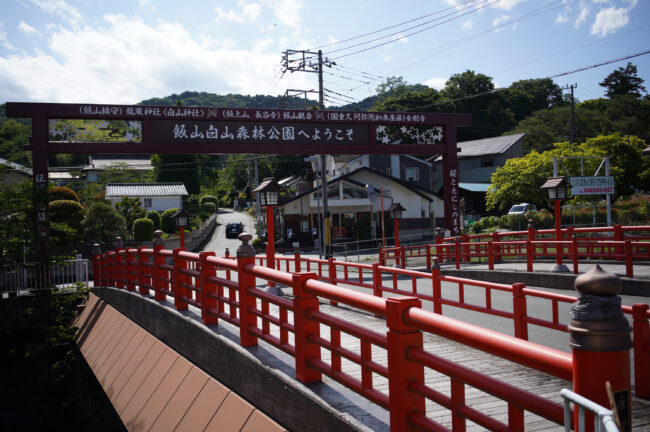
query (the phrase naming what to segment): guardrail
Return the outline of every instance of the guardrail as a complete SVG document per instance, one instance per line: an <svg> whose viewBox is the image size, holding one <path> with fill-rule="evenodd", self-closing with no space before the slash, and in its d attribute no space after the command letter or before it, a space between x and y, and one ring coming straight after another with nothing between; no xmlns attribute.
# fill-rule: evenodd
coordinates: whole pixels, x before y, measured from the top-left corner
<svg viewBox="0 0 650 432"><path fill-rule="evenodd" d="M594 414L594 431L599 432L605 431L608 432L619 432L619 429L615 421L613 412L592 401L581 396L567 389L561 389L561 395L564 400L565 424L565 432L571 432L571 425L568 424L571 414L571 409L570 405L572 401L578 408L578 425L577 432L582 432L586 431L585 416L585 410Z"/></svg>
<svg viewBox="0 0 650 432"><path fill-rule="evenodd" d="M337 262L333 260L307 260L298 256L276 262L278 270L258 265L252 251L249 256L242 252L238 258L217 257L211 252L192 253L179 249L172 251L157 246L153 248L129 248L96 255L93 261L96 286L123 288L163 300L172 296L176 310L185 310L191 304L199 308L204 324L216 324L221 319L239 327L241 346L256 346L261 339L294 357L296 378L304 383L320 381L324 374L390 411L391 430L404 430L414 425L431 430L440 430L440 424L425 415L425 400L431 400L452 411L454 430L464 430L466 419L493 430L523 430L525 410L560 424L564 423L562 405L441 358L423 348L423 333L435 334L567 380L572 380L573 362L570 354L509 336L424 310L416 291L409 297L381 298L381 292L396 292L378 282L376 271L392 272L394 280L402 271L380 266ZM386 318L387 332L381 333L320 311L319 298L346 305ZM465 386L471 386L505 401L508 405L508 423L502 423L465 404ZM425 367L451 377L451 397L424 383ZM294 296L290 299L274 295L257 288L256 279L291 288ZM365 287L370 286L363 275L373 270L373 296L335 285L345 283ZM360 345L359 353L341 346L341 333L358 338ZM345 372L341 366L343 359L358 365L361 371L360 378ZM374 375L388 379L388 394L373 382ZM321 325L329 328L330 338L321 337ZM389 359L386 365L379 363L384 351ZM358 274L356 280L349 277L350 269ZM322 356L322 350L330 351L330 356ZM279 268L284 260L286 272ZM271 304L278 308L272 313ZM338 269L345 275L340 279Z"/></svg>
<svg viewBox="0 0 650 432"><path fill-rule="evenodd" d="M578 264L581 259L608 259L625 262L627 277L634 277L634 261L650 262L650 226L642 226L628 227L616 226L600 228L576 228L570 227L564 230L562 239L555 239L554 230L537 230L531 227L526 231L454 237L437 237L435 243L415 246L404 246L379 249L379 260L383 265L391 261L405 269L409 258L424 258L427 269L431 268L434 257L440 262L454 262L457 269L461 269L461 263L480 262L487 262L490 270L494 270L494 264L512 259L526 260L528 272L532 272L536 259L555 259L560 265L564 259L572 263L573 273L578 274ZM612 233L612 237L585 237L585 235L605 234ZM629 233L648 233L644 235L633 235Z"/></svg>
<svg viewBox="0 0 650 432"><path fill-rule="evenodd" d="M88 260L84 259L75 259L52 263L34 262L16 262L5 264L0 267L0 295L17 296L35 290L66 289L83 287L87 288L89 283Z"/></svg>

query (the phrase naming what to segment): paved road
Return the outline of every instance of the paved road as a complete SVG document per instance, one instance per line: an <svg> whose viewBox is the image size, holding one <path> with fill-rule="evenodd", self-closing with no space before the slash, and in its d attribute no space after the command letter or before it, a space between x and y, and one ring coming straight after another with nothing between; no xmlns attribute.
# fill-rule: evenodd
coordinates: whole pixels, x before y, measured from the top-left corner
<svg viewBox="0 0 650 432"><path fill-rule="evenodd" d="M218 215L218 220L219 224L215 230L212 239L208 242L204 248L205 251L214 251L217 256L224 256L226 248L228 248L231 256L235 255L237 249L241 243L237 238L229 239L225 237L225 228L228 222L243 222L245 232L252 233L255 239L256 238L253 218L248 213L234 211L230 209L220 209Z"/></svg>

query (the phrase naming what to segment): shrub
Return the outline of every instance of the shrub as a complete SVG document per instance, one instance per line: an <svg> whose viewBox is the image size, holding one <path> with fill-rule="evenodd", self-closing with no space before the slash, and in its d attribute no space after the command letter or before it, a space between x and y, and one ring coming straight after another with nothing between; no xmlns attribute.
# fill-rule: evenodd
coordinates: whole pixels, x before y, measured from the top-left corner
<svg viewBox="0 0 650 432"><path fill-rule="evenodd" d="M252 246L253 246L255 250L263 250L264 248L264 242L262 238L260 237L256 237L252 242Z"/></svg>
<svg viewBox="0 0 650 432"><path fill-rule="evenodd" d="M86 217L83 222L85 230L85 238L91 241L101 243L112 243L117 236L126 237L126 219L121 215L109 204L102 202L95 202L90 208Z"/></svg>
<svg viewBox="0 0 650 432"><path fill-rule="evenodd" d="M209 202L213 203L218 209L219 202L218 198L216 196L212 195L205 195L200 198L199 202L199 206L202 207L204 203Z"/></svg>
<svg viewBox="0 0 650 432"><path fill-rule="evenodd" d="M213 202L207 201L203 203L202 202L200 209L202 211L209 212L207 213L212 214L217 211L217 207Z"/></svg>
<svg viewBox="0 0 650 432"><path fill-rule="evenodd" d="M141 218L134 221L133 227L133 233L135 241L149 241L153 240L154 232L154 222L147 218Z"/></svg>
<svg viewBox="0 0 650 432"><path fill-rule="evenodd" d="M154 230L159 230L161 226L161 220L160 213L154 210L153 210L146 212L146 218L152 221L154 225Z"/></svg>
<svg viewBox="0 0 650 432"><path fill-rule="evenodd" d="M56 186L49 188L49 202L60 200L68 200L72 201L79 202L78 195L71 189L67 187Z"/></svg>
<svg viewBox="0 0 650 432"><path fill-rule="evenodd" d="M77 201L69 200L59 200L50 202L49 206L50 210L50 219L52 222L63 223L76 230L81 232L82 225L81 225L84 215L83 207Z"/></svg>
<svg viewBox="0 0 650 432"><path fill-rule="evenodd" d="M190 195L186 197L185 198L183 202L183 208L185 208L189 213L193 213L193 214L198 212L200 207L200 201L198 195Z"/></svg>
<svg viewBox="0 0 650 432"><path fill-rule="evenodd" d="M168 233L174 233L176 229L176 222L172 216L180 209L177 208L174 208L166 210L162 213L161 220L161 228L163 232Z"/></svg>

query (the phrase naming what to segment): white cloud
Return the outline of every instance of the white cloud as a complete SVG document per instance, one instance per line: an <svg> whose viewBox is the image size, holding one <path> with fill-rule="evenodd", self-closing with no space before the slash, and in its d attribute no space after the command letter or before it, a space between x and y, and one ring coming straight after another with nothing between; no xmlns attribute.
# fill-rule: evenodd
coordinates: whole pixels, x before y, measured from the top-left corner
<svg viewBox="0 0 650 432"><path fill-rule="evenodd" d="M556 23L563 24L567 22L568 22L568 17L566 14L558 13L558 14L555 21Z"/></svg>
<svg viewBox="0 0 650 432"><path fill-rule="evenodd" d="M31 26L23 21L21 21L18 26L19 29L26 34L30 35L39 33L37 29Z"/></svg>
<svg viewBox="0 0 650 432"><path fill-rule="evenodd" d="M595 19L594 23L592 24L590 33L595 35L604 36L615 31L620 28L625 26L629 22L628 9L622 8L609 7L598 12Z"/></svg>
<svg viewBox="0 0 650 432"><path fill-rule="evenodd" d="M492 7L500 9L507 11L509 11L514 8L514 7L520 3L524 2L526 0L502 0L491 5Z"/></svg>
<svg viewBox="0 0 650 432"><path fill-rule="evenodd" d="M408 42L408 38L401 33L395 35L391 38L395 41L398 41L403 43L407 43Z"/></svg>
<svg viewBox="0 0 650 432"><path fill-rule="evenodd" d="M63 0L31 0L33 3L44 11L54 16L61 18L66 21L75 26L83 25L83 16L76 8L68 4Z"/></svg>
<svg viewBox="0 0 650 432"><path fill-rule="evenodd" d="M302 19L301 12L305 7L302 0L261 0L264 5L274 10L274 16L278 19L281 24L290 27L298 27Z"/></svg>
<svg viewBox="0 0 650 432"><path fill-rule="evenodd" d="M474 24L472 20L468 20L464 22L461 27L464 30L470 30L472 29Z"/></svg>
<svg viewBox="0 0 650 432"><path fill-rule="evenodd" d="M510 16L508 15L503 15L493 20L492 24L494 28L495 27L498 26L502 24L510 19ZM501 27L494 30L495 32L502 31L503 29L503 27Z"/></svg>
<svg viewBox="0 0 650 432"><path fill-rule="evenodd" d="M0 57L0 100L25 100L59 102L120 103L131 104L147 98L188 90L202 90L220 93L273 94L270 86L277 71L267 65L279 63L279 48L269 39L258 40L251 50L231 48L220 39L195 38L187 29L176 23L160 21L151 26L136 18L128 18L122 15L109 15L104 17L104 25L84 28L54 28L49 41L49 54L40 51L35 54L21 53L15 55ZM287 74L278 85L282 88L309 88L314 85L311 74Z"/></svg>
<svg viewBox="0 0 650 432"><path fill-rule="evenodd" d="M576 28L580 26L581 23L585 21L588 16L589 12L589 8L585 6L581 6L580 12L573 26Z"/></svg>
<svg viewBox="0 0 650 432"><path fill-rule="evenodd" d="M249 3L247 4L240 4L241 11L237 12L232 10L227 11L220 7L216 7L215 10L217 13L217 22L229 21L241 24L256 22L261 13L262 7L259 3Z"/></svg>
<svg viewBox="0 0 650 432"><path fill-rule="evenodd" d="M434 77L425 81L424 84L430 87L435 89L440 90L444 88L447 81L447 78L438 78Z"/></svg>

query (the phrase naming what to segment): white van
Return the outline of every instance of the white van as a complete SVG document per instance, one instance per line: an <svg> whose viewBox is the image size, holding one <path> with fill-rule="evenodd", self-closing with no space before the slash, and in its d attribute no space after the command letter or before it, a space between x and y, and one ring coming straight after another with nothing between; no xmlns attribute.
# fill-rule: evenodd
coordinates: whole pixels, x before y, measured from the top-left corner
<svg viewBox="0 0 650 432"><path fill-rule="evenodd" d="M537 210L537 208L534 204L526 203L521 203L519 204L513 205L510 209L508 213L509 215L514 214L524 214L529 211L532 210Z"/></svg>

